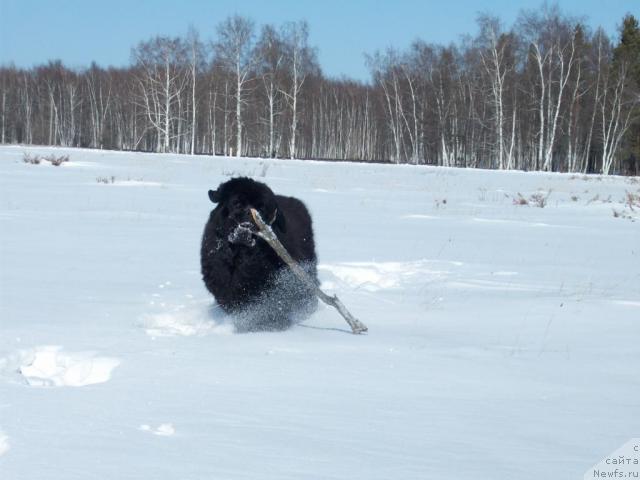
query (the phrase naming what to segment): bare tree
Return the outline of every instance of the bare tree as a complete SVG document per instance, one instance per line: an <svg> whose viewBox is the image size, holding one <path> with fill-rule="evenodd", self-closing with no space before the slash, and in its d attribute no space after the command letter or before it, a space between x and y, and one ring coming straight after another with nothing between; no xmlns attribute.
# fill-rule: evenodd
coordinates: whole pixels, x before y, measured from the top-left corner
<svg viewBox="0 0 640 480"><path fill-rule="evenodd" d="M579 153L580 149L588 149L588 146L580 145L579 141L584 140L580 134L581 104L582 97L588 93L589 89L586 83L585 67L586 59L585 37L583 25L578 24L575 29L574 35L575 51L575 60L574 75L571 95L568 107L567 138L568 147L567 158L567 167L569 171L581 171L582 167L578 164L581 157Z"/></svg>
<svg viewBox="0 0 640 480"><path fill-rule="evenodd" d="M249 19L235 14L223 22L217 27L218 40L215 46L216 55L219 61L234 73L235 78L236 122L236 156L242 156L242 137L243 125L242 108L246 101L246 93L247 85L250 80L250 74L255 65L255 51L253 47L254 37L254 23Z"/></svg>
<svg viewBox="0 0 640 480"><path fill-rule="evenodd" d="M69 68L56 61L29 69L0 66L0 141L123 149L236 154L390 161L455 166L536 170L631 173L637 170L640 147L640 70L638 21L631 15L624 18L619 39L611 39L601 30L592 31L555 7L544 6L536 12L523 12L513 28L503 27L497 18L485 15L478 18L478 33L446 47L417 40L407 50L390 49L367 57L372 83L326 78L319 69L305 21L263 27L257 44L253 42L254 23L242 17L231 17L219 25L211 63L195 29L180 38L155 37L133 48L130 67L104 69L94 64L86 69Z"/></svg>
<svg viewBox="0 0 640 480"><path fill-rule="evenodd" d="M132 50L132 56L139 68L138 82L141 105L150 124L157 132L157 140L158 150L165 152L171 151L172 147L171 140L179 137L178 128L180 117L179 102L188 81L188 76L185 69L187 55L185 45L179 38L156 37L148 42L142 42Z"/></svg>
<svg viewBox="0 0 640 480"><path fill-rule="evenodd" d="M103 140L106 120L108 115L111 104L111 85L108 74L103 70L99 68L95 63L90 68L86 73L84 77L86 82L89 100L91 127L91 146L94 148L104 148Z"/></svg>
<svg viewBox="0 0 640 480"><path fill-rule="evenodd" d="M393 148L390 157L395 163L399 163L402 159L403 144L402 111L403 106L398 66L400 62L398 53L394 49L389 49L383 54L377 52L372 56L367 56L367 61L373 80L382 90L388 128L392 138Z"/></svg>
<svg viewBox="0 0 640 480"><path fill-rule="evenodd" d="M575 55L575 29L572 24L572 20L564 18L556 5L550 7L545 5L541 12L534 11L521 13L520 26L533 58L537 67L538 75L539 95L538 99L539 127L538 167L544 170L551 170L559 116L563 102L563 96L573 68Z"/></svg>
<svg viewBox="0 0 640 480"><path fill-rule="evenodd" d="M186 41L188 50L190 71L191 89L191 128L190 153L194 155L196 146L197 118L197 109L198 103L196 93L198 76L204 67L205 63L205 54L204 45L200 40L197 30L191 26L188 31Z"/></svg>
<svg viewBox="0 0 640 480"><path fill-rule="evenodd" d="M277 30L272 25L265 25L262 30L260 38L256 47L256 55L259 60L258 69L267 103L268 146L267 149L267 155L272 158L276 156L275 121L282 112L279 100L281 93L281 85L286 53L283 42Z"/></svg>
<svg viewBox="0 0 640 480"><path fill-rule="evenodd" d="M308 45L308 25L306 21L299 21L297 22L289 22L284 25L282 36L287 54L286 61L291 79L291 86L289 90L281 90L288 102L291 109L291 129L289 147L289 154L291 158L296 158L296 141L299 117L298 110L298 105L302 88L306 78L310 73L318 71L315 50Z"/></svg>
<svg viewBox="0 0 640 480"><path fill-rule="evenodd" d="M505 51L508 45L502 33L499 19L485 14L480 16L477 20L480 28L480 34L478 38L481 60L489 81L494 119L496 141L497 145L498 169L511 168L512 162L511 153L505 163L505 102L506 78L508 71L512 66L507 64Z"/></svg>
<svg viewBox="0 0 640 480"><path fill-rule="evenodd" d="M623 137L631 125L634 108L640 101L638 97L629 91L629 77L630 63L626 58L614 63L610 44L603 41L601 35L598 39L598 58L601 65L603 57L607 60L600 76L601 84L599 89L601 93L598 99L598 110L601 130L602 148L602 154L600 170L605 175L610 173Z"/></svg>

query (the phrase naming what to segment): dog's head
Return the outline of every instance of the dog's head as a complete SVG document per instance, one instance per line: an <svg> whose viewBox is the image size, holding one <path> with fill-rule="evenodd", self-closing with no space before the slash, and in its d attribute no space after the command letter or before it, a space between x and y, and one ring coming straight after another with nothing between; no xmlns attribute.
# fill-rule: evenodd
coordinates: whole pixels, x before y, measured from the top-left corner
<svg viewBox="0 0 640 480"><path fill-rule="evenodd" d="M216 210L222 219L223 233L231 244L251 247L255 246L255 234L258 230L251 216L250 209L256 209L267 223L271 224L274 229L281 232L285 230L284 216L279 212L276 197L272 190L266 184L244 177L238 177L223 183L215 190L209 190L209 199L217 205Z"/></svg>

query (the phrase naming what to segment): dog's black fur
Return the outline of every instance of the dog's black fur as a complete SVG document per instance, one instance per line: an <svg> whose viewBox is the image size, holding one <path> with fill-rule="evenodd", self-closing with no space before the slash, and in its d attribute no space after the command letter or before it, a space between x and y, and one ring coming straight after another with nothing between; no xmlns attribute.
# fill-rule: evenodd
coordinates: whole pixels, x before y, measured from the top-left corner
<svg viewBox="0 0 640 480"><path fill-rule="evenodd" d="M283 245L291 255L317 283L317 263L311 217L305 205L299 199L274 194L266 184L242 177L223 182L215 191L209 190L209 199L217 205L211 212L203 234L201 250L201 269L204 283L224 311L234 315L239 330L275 330L288 328L294 321L304 318L314 311L317 305L317 297L295 277L266 241L255 235L257 228L253 223L249 209L254 207L266 222L271 222L271 227Z"/></svg>

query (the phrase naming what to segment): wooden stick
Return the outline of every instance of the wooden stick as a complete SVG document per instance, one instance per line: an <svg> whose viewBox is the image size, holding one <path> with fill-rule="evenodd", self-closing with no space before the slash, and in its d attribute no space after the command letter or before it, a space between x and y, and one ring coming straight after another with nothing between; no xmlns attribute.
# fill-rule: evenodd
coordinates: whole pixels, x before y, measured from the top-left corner
<svg viewBox="0 0 640 480"><path fill-rule="evenodd" d="M324 303L337 309L350 326L354 334L360 334L368 331L368 328L351 314L337 296L331 296L322 291L310 277L307 273L291 256L279 240L269 225L265 223L258 211L252 208L250 211L254 221L259 229L258 235L268 243L285 263L289 266L297 277L321 299Z"/></svg>

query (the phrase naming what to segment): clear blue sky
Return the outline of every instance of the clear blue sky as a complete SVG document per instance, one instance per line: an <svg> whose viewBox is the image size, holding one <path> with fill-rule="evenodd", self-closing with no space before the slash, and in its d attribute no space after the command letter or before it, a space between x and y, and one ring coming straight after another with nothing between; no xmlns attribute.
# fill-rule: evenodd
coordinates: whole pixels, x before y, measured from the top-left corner
<svg viewBox="0 0 640 480"><path fill-rule="evenodd" d="M132 46L155 35L184 35L190 23L194 25L205 39L213 37L215 26L227 16L236 13L250 17L258 24L267 23L280 24L285 21L305 19L310 23L310 42L319 49L319 59L324 72L332 77L344 75L366 81L368 77L362 54L391 46L406 48L416 37L435 43L457 42L462 34L476 34L475 21L477 13L487 11L499 16L507 27L511 25L522 8L530 9L539 8L543 2L536 0L517 1L501 0L477 2L469 0L390 0L386 1L344 0L123 0L0 0L0 64L11 63L27 67L55 58L72 67L84 67L94 60L101 65L122 66L128 64ZM565 13L585 17L589 26L602 26L610 35L614 33L624 14L628 12L640 16L640 0L563 0L558 2Z"/></svg>

